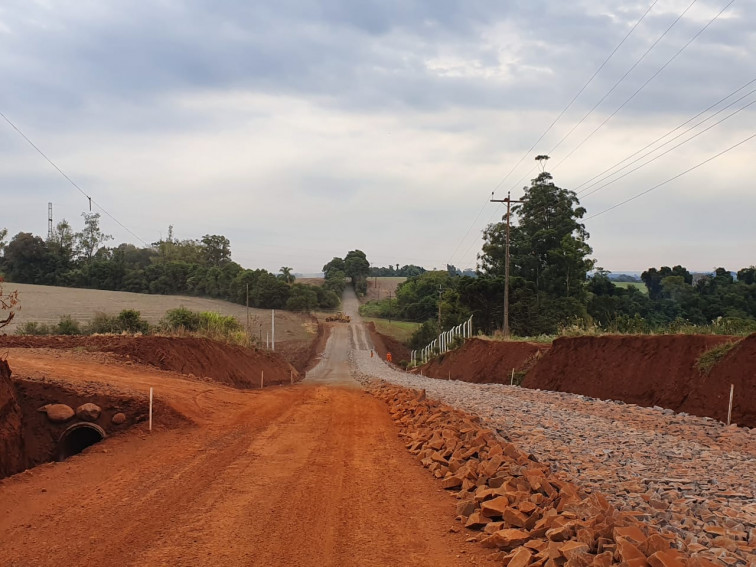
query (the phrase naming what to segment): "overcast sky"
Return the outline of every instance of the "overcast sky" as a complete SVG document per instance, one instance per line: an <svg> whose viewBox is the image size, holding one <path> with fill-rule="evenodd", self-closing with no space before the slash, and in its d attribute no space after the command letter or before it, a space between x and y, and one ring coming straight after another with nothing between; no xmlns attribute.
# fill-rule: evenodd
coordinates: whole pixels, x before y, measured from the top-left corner
<svg viewBox="0 0 756 567"><path fill-rule="evenodd" d="M245 267L315 272L331 258L360 247L375 265L415 263L429 268L474 267L484 225L501 218L502 206L489 203L490 196L517 198L535 173L535 154L550 154L548 168L558 186L576 190L588 212L586 223L598 265L617 272L680 263L695 271L722 266L735 270L756 263L754 164L756 138L614 210L598 214L699 164L756 133L756 104L734 113L756 99L756 77L756 7L751 0L736 0L702 32L730 0L658 0L553 128L549 126L650 7L654 1L357 0L195 1L4 0L0 5L0 110L106 211L134 235L103 213L102 226L117 242L150 243L166 236L170 224L179 239L221 233L231 240L233 258ZM47 235L47 202L53 202L55 220L68 219L78 230L88 201L0 118L0 228ZM642 157L618 174L625 174L724 118L732 116L648 165L604 187L586 182L731 94L729 98L622 165ZM680 136L645 158L646 152L676 136Z"/></svg>

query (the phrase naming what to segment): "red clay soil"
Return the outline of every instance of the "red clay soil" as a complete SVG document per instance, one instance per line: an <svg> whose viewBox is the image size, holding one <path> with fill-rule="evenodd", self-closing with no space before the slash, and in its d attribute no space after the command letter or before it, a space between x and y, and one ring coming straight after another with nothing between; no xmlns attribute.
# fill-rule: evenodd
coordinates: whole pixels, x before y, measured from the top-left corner
<svg viewBox="0 0 756 567"><path fill-rule="evenodd" d="M756 334L752 334L739 342L711 371L707 377L699 375L693 386L692 391L682 406L681 411L695 413L694 408L706 407L711 410L707 415L721 421L726 421L729 398L730 385L734 386L732 422L750 427L756 427Z"/></svg>
<svg viewBox="0 0 756 567"><path fill-rule="evenodd" d="M436 358L428 364L422 367L422 373L426 376L442 379L451 379L474 383L510 383L512 370L518 372L529 369L549 348L549 344L508 341L495 341L473 338L466 341L462 347Z"/></svg>
<svg viewBox="0 0 756 567"><path fill-rule="evenodd" d="M11 371L6 360L0 358L0 478L14 473L23 468L24 458L22 434L22 411L17 399L17 395L11 377Z"/></svg>
<svg viewBox="0 0 756 567"><path fill-rule="evenodd" d="M411 355L411 350L407 346L393 338L386 335L382 334L377 331L373 322L369 322L365 324L369 332L376 351L381 358L385 360L387 352L391 352L393 362L398 363L404 360L409 362Z"/></svg>
<svg viewBox="0 0 756 567"><path fill-rule="evenodd" d="M705 352L716 345L737 339L728 336L676 335L655 336L614 336L559 338L554 341L551 349L528 373L522 385L529 388L568 392L604 399L613 399L648 407L657 406L722 420L726 418L730 382L734 383L738 392L737 409L733 414L733 421L742 425L756 426L756 391L747 385L756 371L756 336L749 337L706 376L701 374L695 366L697 359Z"/></svg>
<svg viewBox="0 0 756 567"><path fill-rule="evenodd" d="M264 385L289 383L292 372L295 380L300 376L292 366L275 353L236 346L201 338L188 337L132 336L104 335L97 336L0 336L0 348L42 348L65 349L81 348L92 351L109 352L138 363L151 365L160 369L212 379L217 382L241 388L256 388L260 386L261 372L264 373Z"/></svg>

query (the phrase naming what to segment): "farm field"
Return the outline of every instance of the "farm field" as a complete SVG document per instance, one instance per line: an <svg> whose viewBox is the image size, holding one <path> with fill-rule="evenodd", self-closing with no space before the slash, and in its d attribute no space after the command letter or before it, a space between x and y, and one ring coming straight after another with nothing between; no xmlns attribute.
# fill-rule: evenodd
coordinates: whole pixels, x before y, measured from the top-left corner
<svg viewBox="0 0 756 567"><path fill-rule="evenodd" d="M641 282L613 282L616 286L621 288L626 289L633 287L642 293L647 295L648 291L645 284Z"/></svg>
<svg viewBox="0 0 756 567"><path fill-rule="evenodd" d="M211 311L236 318L243 326L246 322L246 307L226 301L198 297L157 295L12 283L5 282L6 291L18 290L20 307L12 323L3 330L9 334L14 333L19 326L31 321L50 324L56 324L62 316L69 315L84 325L98 312L116 314L125 309L135 309L152 325L157 324L167 310L182 307L195 311ZM276 341L310 341L317 332L311 319L306 315L278 310L276 314ZM249 309L252 333L264 342L271 327L271 310Z"/></svg>
<svg viewBox="0 0 756 567"><path fill-rule="evenodd" d="M388 298L390 294L395 297L396 288L408 278L405 277L369 277L367 281L368 284L366 298L365 296L364 301L368 301Z"/></svg>
<svg viewBox="0 0 756 567"><path fill-rule="evenodd" d="M400 342L405 343L408 341L413 333L420 325L419 323L394 320L390 322L386 319L381 318L363 317L362 320L366 322L371 322L375 325L376 331L383 335L388 336Z"/></svg>

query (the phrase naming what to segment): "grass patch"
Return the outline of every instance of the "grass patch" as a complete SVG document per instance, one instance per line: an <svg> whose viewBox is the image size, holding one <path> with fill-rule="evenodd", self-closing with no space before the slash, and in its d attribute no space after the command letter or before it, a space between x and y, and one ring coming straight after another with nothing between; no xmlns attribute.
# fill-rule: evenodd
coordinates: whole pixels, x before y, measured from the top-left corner
<svg viewBox="0 0 756 567"><path fill-rule="evenodd" d="M386 319L366 317L364 321L374 323L377 331L382 334L388 336L405 344L409 342L412 335L421 323L401 321L392 321L390 322Z"/></svg>
<svg viewBox="0 0 756 567"><path fill-rule="evenodd" d="M619 282L613 281L614 285L621 288L626 289L633 287L643 294L648 295L648 289L643 282Z"/></svg>
<svg viewBox="0 0 756 567"><path fill-rule="evenodd" d="M695 365L697 370L704 375L708 375L716 364L718 364L740 341L735 341L733 342L726 342L715 346L709 349L700 355L696 361Z"/></svg>

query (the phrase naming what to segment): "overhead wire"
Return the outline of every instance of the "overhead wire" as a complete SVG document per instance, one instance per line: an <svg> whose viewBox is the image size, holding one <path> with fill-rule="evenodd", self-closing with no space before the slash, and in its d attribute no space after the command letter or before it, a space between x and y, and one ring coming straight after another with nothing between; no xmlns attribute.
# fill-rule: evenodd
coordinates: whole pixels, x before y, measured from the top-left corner
<svg viewBox="0 0 756 567"><path fill-rule="evenodd" d="M505 176L505 177L494 186L492 193L498 190L523 161L553 128L612 58L620 48L627 40L655 6L659 0L654 0L645 11L589 78L533 144L521 157ZM459 241L448 263L452 264L456 257L456 254L462 244L467 238L486 206L489 202L488 197L480 210L460 241ZM494 220L492 216L487 224L490 224ZM532 171L526 175L532 175ZM472 246L468 246L468 252ZM516 183L518 184L523 180L522 179Z"/></svg>
<svg viewBox="0 0 756 567"><path fill-rule="evenodd" d="M756 82L756 77L739 88L719 100L689 119L674 128L623 159L578 185L573 189L579 194L598 183L610 177L613 173L601 180L595 181L600 177L615 169L620 165L634 157L683 127L697 118L703 115L739 92ZM579 191L582 187L587 185L586 189ZM729 105L721 110L723 110L732 105ZM737 102L743 98L739 99L733 102ZM625 168L620 168L617 172L621 170ZM715 113L712 117L717 115ZM753 93L753 91L747 94Z"/></svg>
<svg viewBox="0 0 756 567"><path fill-rule="evenodd" d="M756 138L756 132L737 143L697 164L658 184L599 212L589 216L585 220L593 219L618 208L647 194L659 188L716 159L755 138Z"/></svg>
<svg viewBox="0 0 756 567"><path fill-rule="evenodd" d="M676 18L664 31L613 85L602 97L559 141L556 145L551 148L547 155L553 154L561 145L609 96L646 57L683 17L698 0L693 0Z"/></svg>
<svg viewBox="0 0 756 567"><path fill-rule="evenodd" d="M690 137L684 140L678 144L616 178L601 185L591 191L584 193L581 197L586 197L595 193L657 160L715 127L723 122L736 115L755 104L756 104L756 99L755 99ZM683 132L660 146L638 158L611 175L614 175L633 164L652 154L668 144L689 132L696 127L716 116L716 114ZM721 110L720 112L725 110L749 95L746 95ZM756 88L755 90L748 94L756 93ZM610 176L601 181L606 181ZM595 185L601 182L596 182Z"/></svg>
<svg viewBox="0 0 756 567"><path fill-rule="evenodd" d="M30 145L61 175L75 188L100 210L107 216L122 228L146 246L150 245L122 223L103 207L86 192L72 179L54 162L22 131L7 117L4 113L0 112L0 116Z"/></svg>
<svg viewBox="0 0 756 567"><path fill-rule="evenodd" d="M573 149L552 168L555 169L567 160L588 140L616 115L623 108L631 101L652 81L660 74L692 43L733 4L736 0L730 0L730 2L726 5L712 18L677 51L654 73L637 89L611 114L607 117L592 131Z"/></svg>
<svg viewBox="0 0 756 567"><path fill-rule="evenodd" d="M653 8L657 4L658 0L654 0L642 15L594 72L591 76L572 98L546 129L533 144L521 157L518 161L500 182L494 188L494 192L498 189L522 162L526 158L551 130L577 99L593 81L599 73L607 64Z"/></svg>

